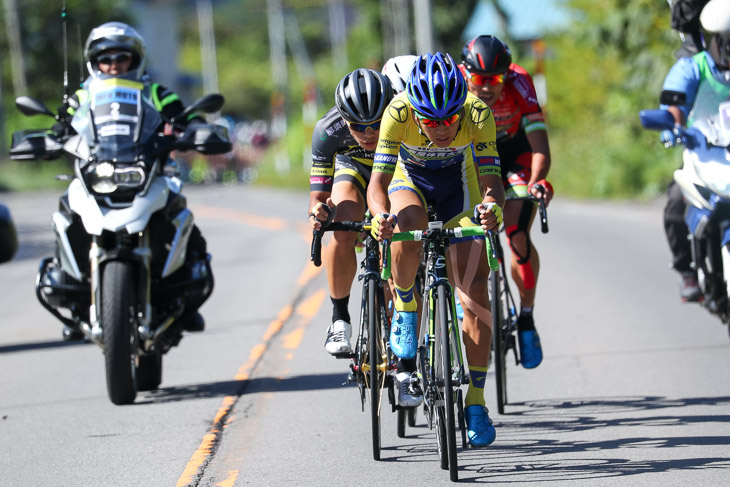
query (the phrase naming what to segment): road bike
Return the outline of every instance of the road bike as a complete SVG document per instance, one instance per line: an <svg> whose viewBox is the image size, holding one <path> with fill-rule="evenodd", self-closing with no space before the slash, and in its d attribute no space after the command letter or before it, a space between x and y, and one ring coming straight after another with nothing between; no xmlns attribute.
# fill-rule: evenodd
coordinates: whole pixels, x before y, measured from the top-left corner
<svg viewBox="0 0 730 487"><path fill-rule="evenodd" d="M361 222L343 221L323 224L321 230L313 232L311 259L316 267L321 265L321 240L325 231L349 231L365 233L365 255L360 264L361 272L357 279L362 282L362 303L358 333L351 353L337 355L338 358L350 359L350 372L346 383L356 382L360 394L363 413L368 402L370 406L373 456L376 461L381 459L381 438L380 417L383 390L387 389L390 403L396 408L393 377L396 367L396 359L389 347L390 322L388 315L388 303L391 297L385 290L385 286L381 274L380 251L378 241L370 235L371 226L369 219ZM406 416L399 414L399 432L405 429Z"/></svg>
<svg viewBox="0 0 730 487"><path fill-rule="evenodd" d="M418 374L424 394L424 412L429 428L436 430L437 446L441 468L449 471L451 481L458 481L458 469L456 430L457 422L461 432L462 448L467 446L462 387L470 382L465 369L461 345L461 337L454 299L453 289L448 279L446 265L446 251L452 238L483 236L484 232L481 227L460 227L444 230L442 221L430 221L427 230L394 233L392 241L420 241L424 242L425 278L423 290L423 302L417 352ZM385 268L384 275L388 277L391 269ZM390 263L389 257L384 267Z"/></svg>
<svg viewBox="0 0 730 487"><path fill-rule="evenodd" d="M487 234L491 249L489 286L492 320L493 340L492 347L496 380L497 404L499 414L504 414L505 406L508 402L507 383L507 354L512 350L516 366L520 364L516 335L518 314L514 298L507 277L508 264L505 259L499 236L496 232L489 231ZM531 196L519 198L509 198L509 200L526 200L537 203L541 222L542 233L548 233L547 213L544 196L537 198Z"/></svg>

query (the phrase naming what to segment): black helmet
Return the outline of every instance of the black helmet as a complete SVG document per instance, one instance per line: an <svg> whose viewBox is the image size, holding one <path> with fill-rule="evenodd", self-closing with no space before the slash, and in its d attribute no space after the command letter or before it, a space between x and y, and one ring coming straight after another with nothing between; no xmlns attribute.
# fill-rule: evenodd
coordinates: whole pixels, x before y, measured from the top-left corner
<svg viewBox="0 0 730 487"><path fill-rule="evenodd" d="M86 41L84 54L87 62L87 67L92 77L97 77L100 73L97 61L98 55L105 51L114 50L128 51L133 55L132 63L129 70L124 77L135 79L140 79L144 73L146 48L144 40L136 30L127 24L119 22L109 22L92 29Z"/></svg>
<svg viewBox="0 0 730 487"><path fill-rule="evenodd" d="M371 69L360 68L346 75L338 84L335 91L335 97L336 105L342 117L349 122L367 124L381 119L385 108L394 96L390 81L382 74Z"/></svg>
<svg viewBox="0 0 730 487"><path fill-rule="evenodd" d="M483 35L475 38L467 43L463 48L461 54L462 63L470 73L491 74L504 73L508 70L512 60L511 52L507 45L496 37L491 35Z"/></svg>

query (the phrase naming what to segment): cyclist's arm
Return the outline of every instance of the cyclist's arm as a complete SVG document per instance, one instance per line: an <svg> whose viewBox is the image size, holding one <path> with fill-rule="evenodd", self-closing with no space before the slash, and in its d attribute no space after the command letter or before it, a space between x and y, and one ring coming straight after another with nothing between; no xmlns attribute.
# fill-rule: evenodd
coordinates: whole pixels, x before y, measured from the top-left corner
<svg viewBox="0 0 730 487"><path fill-rule="evenodd" d="M475 164L483 194L483 203L496 203L500 208L504 206L505 196L501 175L500 161L496 146L496 130L494 118L489 108L485 104L474 97L472 102L475 109L468 109L471 116L471 121L474 125L474 138L473 143Z"/></svg>
<svg viewBox="0 0 730 487"><path fill-rule="evenodd" d="M333 126L339 119L331 110L317 122L313 131L311 147L312 147L312 162L310 172L310 189L309 220L314 229L320 228L317 220L324 221L327 217L327 212L323 209L321 204L329 204L332 190L335 168L335 163L340 137L339 131ZM316 215L312 218L312 213Z"/></svg>
<svg viewBox="0 0 730 487"><path fill-rule="evenodd" d="M537 189L532 187L533 184L546 179L550 168L551 162L550 152L548 138L546 130L535 130L526 134L531 147L532 153L531 175L528 183L528 187L534 196L539 197L540 193ZM546 203L548 203L552 195L546 193Z"/></svg>

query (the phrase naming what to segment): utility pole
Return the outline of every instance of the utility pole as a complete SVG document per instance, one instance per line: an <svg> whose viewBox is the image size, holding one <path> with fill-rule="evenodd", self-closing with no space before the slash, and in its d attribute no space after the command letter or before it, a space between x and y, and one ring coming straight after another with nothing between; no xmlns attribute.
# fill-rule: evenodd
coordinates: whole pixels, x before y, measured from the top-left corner
<svg viewBox="0 0 730 487"><path fill-rule="evenodd" d="M329 22L330 40L332 48L333 60L333 64L336 70L346 70L348 66L348 59L346 47L345 16L345 10L342 0L329 0Z"/></svg>
<svg viewBox="0 0 730 487"><path fill-rule="evenodd" d="M270 54L270 60L274 89L271 102L271 137L275 144L281 140L286 132L286 91L288 86L287 75L287 68L284 18L282 9L281 0L267 0L267 8ZM275 154L275 166L278 173L288 173L290 169L290 162L286 148L280 144Z"/></svg>
<svg viewBox="0 0 730 487"><path fill-rule="evenodd" d="M413 0L414 19L416 39L416 49L419 54L433 53L433 34L431 12L431 4L430 0Z"/></svg>
<svg viewBox="0 0 730 487"><path fill-rule="evenodd" d="M16 0L4 0L6 28L10 52L10 56L14 91L17 96L27 94L27 86L22 45L20 33L20 26Z"/></svg>
<svg viewBox="0 0 730 487"><path fill-rule="evenodd" d="M217 68L217 63L213 15L211 0L197 0L197 13L198 17L202 64L203 68L203 81L204 93L217 93L219 90Z"/></svg>

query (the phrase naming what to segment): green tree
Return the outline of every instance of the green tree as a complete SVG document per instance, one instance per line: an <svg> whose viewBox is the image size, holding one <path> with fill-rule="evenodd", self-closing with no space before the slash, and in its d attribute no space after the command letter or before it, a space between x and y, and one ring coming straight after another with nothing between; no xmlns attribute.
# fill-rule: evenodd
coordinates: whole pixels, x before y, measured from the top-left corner
<svg viewBox="0 0 730 487"><path fill-rule="evenodd" d="M647 0L608 0L598 3L587 0L570 0L576 20L565 33L547 40L550 56L546 64L549 101L545 108L548 117L553 165L551 171L558 192L582 197L629 196L653 196L662 191L680 161L678 152L662 150L656 133L643 130L638 119L638 112L645 108L656 108L663 79L674 61L673 52L681 45L677 34L669 27L670 13L666 3Z"/></svg>

